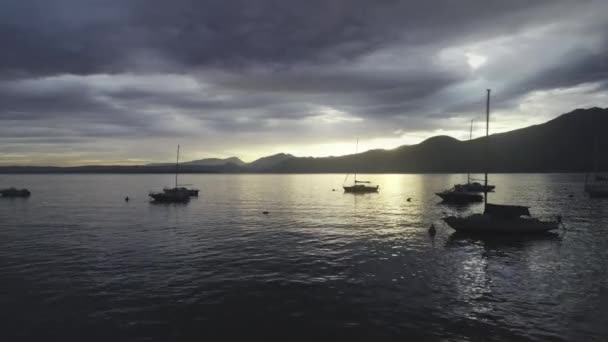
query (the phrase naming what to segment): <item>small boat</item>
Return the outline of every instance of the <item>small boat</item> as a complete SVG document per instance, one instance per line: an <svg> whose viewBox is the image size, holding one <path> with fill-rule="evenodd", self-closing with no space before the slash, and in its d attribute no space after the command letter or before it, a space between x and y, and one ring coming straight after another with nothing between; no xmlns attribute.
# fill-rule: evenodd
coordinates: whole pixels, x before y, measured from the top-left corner
<svg viewBox="0 0 608 342"><path fill-rule="evenodd" d="M368 181L357 180L357 174L355 171L354 176L354 181L352 185L344 185L343 183L343 188L345 193L377 193L379 190L379 185L370 185L372 182ZM357 138L356 151L356 155L358 151L358 140ZM347 173L344 183L346 183L349 175Z"/></svg>
<svg viewBox="0 0 608 342"><path fill-rule="evenodd" d="M445 223L458 232L470 234L510 234L521 235L548 232L548 231L558 229L561 219L557 219L554 221L544 221L531 217L530 212L528 207L516 205L500 205L488 203L487 191L484 198L484 212L481 214L473 214L465 217L451 216L443 218ZM490 88L487 91L487 99L486 116L487 120L486 131L486 144L488 141L489 132L490 94ZM488 177L487 171L485 174L484 184L487 185Z"/></svg>
<svg viewBox="0 0 608 342"><path fill-rule="evenodd" d="M359 181L355 179L354 184L349 186L344 185L343 188L345 192L350 193L371 193L378 192L379 190L379 186L377 185L373 186L371 185L365 185L371 183L367 181Z"/></svg>
<svg viewBox="0 0 608 342"><path fill-rule="evenodd" d="M496 186L492 185L482 184L478 182L471 182L471 174L467 173L467 184L457 184L452 188L436 193L443 201L443 203L464 205L462 204L474 203L483 201L483 196L479 193L486 193L494 190ZM473 124L474 120L471 120L470 133L470 141L472 138Z"/></svg>
<svg viewBox="0 0 608 342"><path fill-rule="evenodd" d="M435 194L442 199L444 203L457 204L465 204L479 202L483 201L483 196L479 193L485 193L494 191L495 187L494 185L484 184L477 182L471 182L471 174L467 173L467 183L463 184L457 184L452 188ZM475 120L471 120L470 131L470 140L472 140L473 124Z"/></svg>
<svg viewBox="0 0 608 342"><path fill-rule="evenodd" d="M165 203L185 203L190 201L190 195L188 191L181 188L174 188L170 189L165 189L161 192L152 192L148 195L156 202Z"/></svg>
<svg viewBox="0 0 608 342"><path fill-rule="evenodd" d="M178 144L177 151L176 167L175 180L175 187L171 188L164 188L162 192L150 192L149 195L153 200L154 202L171 203L184 203L189 201L190 197L194 196L198 197L199 189L189 189L183 186L178 183L179 165L179 153L180 147Z"/></svg>
<svg viewBox="0 0 608 342"><path fill-rule="evenodd" d="M24 189L19 189L13 187L9 188L0 190L0 195L3 197L28 197L32 194L31 193L28 189L22 188Z"/></svg>
<svg viewBox="0 0 608 342"><path fill-rule="evenodd" d="M436 195L443 199L443 203L456 204L465 204L478 202L482 202L484 197L476 191L469 191L462 185L457 185L450 189L436 193Z"/></svg>

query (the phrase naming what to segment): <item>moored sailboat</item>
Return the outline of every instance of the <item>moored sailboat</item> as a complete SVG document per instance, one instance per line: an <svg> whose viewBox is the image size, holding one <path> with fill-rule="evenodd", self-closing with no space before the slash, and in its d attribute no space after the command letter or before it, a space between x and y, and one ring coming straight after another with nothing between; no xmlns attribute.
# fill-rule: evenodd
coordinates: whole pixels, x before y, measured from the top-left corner
<svg viewBox="0 0 608 342"><path fill-rule="evenodd" d="M0 190L0 196L3 197L28 197L32 194L31 193L28 189L22 188L24 189L19 189L13 187Z"/></svg>
<svg viewBox="0 0 608 342"><path fill-rule="evenodd" d="M491 204L487 202L487 190L485 193L484 212L481 214L474 214L464 217L450 216L443 219L450 227L459 232L474 234L524 234L541 233L557 229L559 228L560 220L559 218L554 221L545 221L532 217L528 207L517 205L503 205ZM489 130L490 96L490 88L487 92L486 119L486 145L488 142ZM483 184L487 186L488 178L488 173L486 170Z"/></svg>
<svg viewBox="0 0 608 342"><path fill-rule="evenodd" d="M452 188L435 194L442 199L444 203L455 204L465 204L478 202L482 202L484 197L476 191L470 191L465 188L461 185L456 185Z"/></svg>
<svg viewBox="0 0 608 342"><path fill-rule="evenodd" d="M344 192L349 193L373 193L379 191L379 185L371 185L370 181L357 180L357 174L355 170L354 175L354 181L352 185L343 185ZM356 151L355 156L358 151L358 138L357 140ZM348 177L347 175L344 182L345 184Z"/></svg>
<svg viewBox="0 0 608 342"><path fill-rule="evenodd" d="M463 190L469 192L479 193L492 192L495 190L495 185L486 184L482 184L476 181L472 181L470 171L467 175L467 184L456 185ZM471 120L469 141L472 141L473 131L473 124L475 120Z"/></svg>
<svg viewBox="0 0 608 342"><path fill-rule="evenodd" d="M435 194L442 199L444 203L455 204L465 204L479 202L483 201L483 197L480 193L488 192L494 190L495 186L491 185L483 185L478 182L471 182L471 174L467 173L467 184L457 184L451 188ZM472 140L473 120L471 120L470 133L470 141Z"/></svg>
<svg viewBox="0 0 608 342"><path fill-rule="evenodd" d="M171 188L164 188L162 192L150 192L149 195L153 200L154 202L167 203L184 203L189 201L191 196L198 196L199 190L197 189L189 189L183 186L178 183L179 165L179 151L180 147L178 144L177 151L176 167L175 180L175 187Z"/></svg>

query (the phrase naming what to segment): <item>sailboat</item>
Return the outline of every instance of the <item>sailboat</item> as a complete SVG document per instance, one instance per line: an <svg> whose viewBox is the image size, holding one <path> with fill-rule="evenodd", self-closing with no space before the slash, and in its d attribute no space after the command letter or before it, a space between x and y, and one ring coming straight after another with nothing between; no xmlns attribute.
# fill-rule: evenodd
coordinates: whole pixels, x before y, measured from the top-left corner
<svg viewBox="0 0 608 342"><path fill-rule="evenodd" d="M443 203L454 204L467 204L472 203L479 202L483 201L483 196L477 191L473 191L469 188L471 177L469 172L467 175L467 184L463 185L456 185L449 189L436 193L443 201ZM470 141L472 138L473 120L471 121L470 136Z"/></svg>
<svg viewBox="0 0 608 342"><path fill-rule="evenodd" d="M172 203L181 203L188 202L191 196L198 196L199 190L197 189L189 189L183 186L178 183L179 165L179 153L180 147L178 144L177 149L177 155L175 177L175 188L164 188L162 192L152 192L148 194L155 202Z"/></svg>
<svg viewBox="0 0 608 342"><path fill-rule="evenodd" d="M369 181L358 180L356 170L354 176L354 181L352 185L343 185L344 192L351 193L373 193L379 191L379 185L369 185L372 183ZM358 140L357 138L356 151L355 156L358 151ZM348 177L348 173L344 182L345 184Z"/></svg>
<svg viewBox="0 0 608 342"><path fill-rule="evenodd" d="M483 196L479 193L494 191L495 187L494 185L484 185L478 182L472 182L470 171L467 175L467 184L457 184L451 188L435 194L443 199L443 203L458 204L465 204L483 201ZM472 139L472 133L474 120L471 120L470 131L470 142Z"/></svg>
<svg viewBox="0 0 608 342"><path fill-rule="evenodd" d="M31 193L28 189L22 188L24 189L19 189L12 187L10 188L0 190L0 197L28 197L32 194Z"/></svg>
<svg viewBox="0 0 608 342"><path fill-rule="evenodd" d="M501 205L488 203L488 194L486 190L485 194L484 211L482 214L473 214L465 217L451 216L442 218L450 227L459 232L479 234L521 234L540 233L558 229L560 222L559 216L556 221L543 221L539 219L531 217L529 207L514 205ZM487 90L486 114L486 144L488 144L489 128L490 102L490 89ZM484 180L484 185L488 185L488 173L486 169Z"/></svg>
<svg viewBox="0 0 608 342"><path fill-rule="evenodd" d="M593 175L587 174L585 178L585 182L584 189L587 194L592 198L608 198L608 177L603 175L599 175L598 145L598 140L597 135L594 140L593 156L594 160L594 170Z"/></svg>
<svg viewBox="0 0 608 342"><path fill-rule="evenodd" d="M492 192L495 190L495 185L485 185L475 181L472 182L470 171L467 175L467 183L463 184L455 185L455 187L459 187L463 190L469 192L479 193ZM475 120L471 120L470 131L470 136L469 141L472 141L473 128L473 124Z"/></svg>

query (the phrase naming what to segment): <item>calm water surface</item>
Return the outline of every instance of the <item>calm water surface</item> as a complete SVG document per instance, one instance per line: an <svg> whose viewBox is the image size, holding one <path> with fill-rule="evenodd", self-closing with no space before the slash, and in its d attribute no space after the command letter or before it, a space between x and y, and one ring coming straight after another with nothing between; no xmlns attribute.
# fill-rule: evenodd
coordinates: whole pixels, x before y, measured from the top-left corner
<svg viewBox="0 0 608 342"><path fill-rule="evenodd" d="M531 205L533 214L548 218L559 213L564 219L568 231L535 239L499 239L482 241L459 237L439 219L445 215L481 211L480 205L461 208L440 205L433 193L465 179L464 175L366 175L381 186L380 194L356 195L341 193L343 175L183 175L181 181L201 188L201 196L186 205L156 205L148 202L147 192L172 183L172 175L1 175L0 186L28 187L34 194L30 199L0 199L0 333L3 341L38 340L73 341L171 341L261 337L286 340L336 339L341 340L512 341L608 341L608 201L587 199L582 192L582 175L492 175L499 192L490 196L493 202ZM426 231L433 222L439 230L433 241Z"/></svg>

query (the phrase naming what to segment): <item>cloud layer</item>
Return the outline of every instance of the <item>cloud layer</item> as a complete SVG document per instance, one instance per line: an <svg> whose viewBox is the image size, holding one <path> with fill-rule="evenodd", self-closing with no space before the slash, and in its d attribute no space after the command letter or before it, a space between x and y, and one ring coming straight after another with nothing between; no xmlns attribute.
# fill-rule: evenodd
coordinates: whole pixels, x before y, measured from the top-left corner
<svg viewBox="0 0 608 342"><path fill-rule="evenodd" d="M465 138L468 120L482 116L484 90L492 87L495 116L492 127L497 132L540 122L579 106L608 106L608 18L607 1L481 1L317 0L248 1L72 0L40 1L8 0L0 5L0 122L0 164L27 164L126 163L169 159L177 142L184 144L189 158L237 155L249 159L276 152L319 155L351 153L353 137L360 137L364 148L393 147L443 132Z"/></svg>

